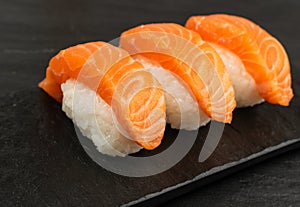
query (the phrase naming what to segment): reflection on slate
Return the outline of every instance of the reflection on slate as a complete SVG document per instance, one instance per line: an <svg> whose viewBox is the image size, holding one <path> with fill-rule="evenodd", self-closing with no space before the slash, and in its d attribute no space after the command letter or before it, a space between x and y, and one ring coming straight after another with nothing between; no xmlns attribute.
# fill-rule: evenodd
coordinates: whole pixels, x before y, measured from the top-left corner
<svg viewBox="0 0 300 207"><path fill-rule="evenodd" d="M1 187L6 189L1 195L5 197L3 206L13 206L22 201L23 205L38 206L42 205L55 206L70 206L76 203L80 206L88 206L92 203L102 205L117 206L128 203L134 204L136 200L141 201L154 197L142 204L155 204L191 189L196 182L198 186L231 173L227 171L219 172L217 176L209 180L205 179L208 175L204 173L213 168L223 166L219 170L225 170L226 164L245 158L268 148L300 137L300 105L299 96L300 88L299 83L295 81L293 87L296 95L290 106L286 108L265 103L252 108L238 109L234 111L234 119L231 125L226 125L221 141L212 156L201 164L197 160L209 126L199 129L198 137L190 152L176 165L167 171L157 175L141 178L133 178L118 175L105 170L90 159L83 149L78 140L72 123L61 110L61 106L37 88L16 92L1 98L1 113L0 122L1 132L6 135L0 140L0 175ZM175 140L171 139L177 135L177 131L167 127L166 138L157 151L164 150ZM134 156L150 156L154 152L141 151ZM180 185L200 175L200 179L185 186ZM165 188L170 191L168 196L160 195ZM235 167L239 168L240 163L236 163L231 166L233 172ZM290 145L298 146L300 142L296 141ZM294 72L294 77L299 76L299 72ZM268 153L260 156L268 157ZM278 153L282 149L276 149ZM14 192L13 196L8 192ZM29 197L33 199L25 199Z"/></svg>

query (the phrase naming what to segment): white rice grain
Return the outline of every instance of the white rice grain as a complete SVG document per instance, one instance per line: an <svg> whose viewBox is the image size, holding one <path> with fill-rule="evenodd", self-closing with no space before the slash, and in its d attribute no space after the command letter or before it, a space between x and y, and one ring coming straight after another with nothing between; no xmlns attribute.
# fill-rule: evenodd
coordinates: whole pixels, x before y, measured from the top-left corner
<svg viewBox="0 0 300 207"><path fill-rule="evenodd" d="M92 140L96 147L99 152L112 156L122 156L139 151L142 147L137 144L133 141L126 138L121 134L115 126L112 115L111 107L92 90L87 87L83 84L75 80L69 79L63 84L61 86L63 93L62 109L67 115L78 127L83 135L87 137Z"/></svg>
<svg viewBox="0 0 300 207"><path fill-rule="evenodd" d="M154 64L139 56L136 60L142 64L148 72L149 72L159 81L165 92L166 104L167 122L170 123L171 127L178 129L195 130L202 126L206 125L211 119L200 109L199 110L198 104L192 93L181 79L171 72L163 68L157 64Z"/></svg>
<svg viewBox="0 0 300 207"><path fill-rule="evenodd" d="M264 101L262 97L259 94L256 83L255 82L251 75L247 72L244 65L238 56L237 56L228 50L222 47L212 43L209 44L217 51L225 65L226 69L229 74L230 78L232 82L235 93L235 99L237 103L237 107L245 107L252 106L256 104L258 104Z"/></svg>

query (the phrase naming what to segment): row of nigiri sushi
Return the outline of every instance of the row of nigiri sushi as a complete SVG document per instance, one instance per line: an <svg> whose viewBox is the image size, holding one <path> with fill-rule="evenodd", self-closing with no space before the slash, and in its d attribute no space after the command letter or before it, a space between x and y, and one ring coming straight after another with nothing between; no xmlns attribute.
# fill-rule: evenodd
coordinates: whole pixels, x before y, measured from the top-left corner
<svg viewBox="0 0 300 207"><path fill-rule="evenodd" d="M99 151L105 154L122 156L138 151L142 148L149 149L154 149L161 143L164 133L166 122L170 123L172 128L193 130L208 123L211 119L229 124L232 119L232 112L236 106L241 107L252 106L265 100L271 103L287 106L292 98L290 67L288 57L282 45L272 36L256 24L242 17L222 14L216 14L205 16L195 16L188 19L185 27L172 23L159 23L143 25L130 29L122 33L120 39L120 46L116 47L104 42L94 42L77 45L61 51L51 59L46 72L46 78L38 85L51 96L62 103L62 108L79 128L83 134L92 140Z"/></svg>

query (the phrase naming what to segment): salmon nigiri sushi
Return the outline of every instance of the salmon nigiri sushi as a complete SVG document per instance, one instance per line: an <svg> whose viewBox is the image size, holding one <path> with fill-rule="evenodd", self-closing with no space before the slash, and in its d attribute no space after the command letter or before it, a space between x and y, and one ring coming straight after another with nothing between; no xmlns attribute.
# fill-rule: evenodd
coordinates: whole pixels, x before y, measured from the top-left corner
<svg viewBox="0 0 300 207"><path fill-rule="evenodd" d="M214 14L206 16L191 16L186 23L186 27L199 33L204 40L208 42L211 46L215 48L223 60L229 73L234 86L237 105L240 107L251 106L265 100L271 103L287 106L294 95L291 86L290 66L287 54L284 48L278 40L263 29L253 22L245 18L232 15L220 14Z"/></svg>
<svg viewBox="0 0 300 207"><path fill-rule="evenodd" d="M166 108L164 94L158 81L139 63L132 59L126 51L120 48L116 47L104 42L90 42L92 43L80 44L61 51L51 59L46 72L46 78L38 85L45 91L56 100L62 103L62 108L78 127L82 133L93 141L99 151L105 154L116 156L124 156L127 154L139 151L141 148L152 149L156 148L160 143L164 133L166 121Z"/></svg>
<svg viewBox="0 0 300 207"><path fill-rule="evenodd" d="M120 43L120 47L128 51L136 61L148 66L147 70L151 72L160 82L166 92L173 91L174 97L170 97L166 96L167 108L167 120L173 128L195 129L207 123L211 119L226 123L230 123L232 118L232 112L235 107L234 93L231 81L223 63L216 51L200 37L197 33L177 24L171 23L155 23L143 25L127 30L121 34Z"/></svg>

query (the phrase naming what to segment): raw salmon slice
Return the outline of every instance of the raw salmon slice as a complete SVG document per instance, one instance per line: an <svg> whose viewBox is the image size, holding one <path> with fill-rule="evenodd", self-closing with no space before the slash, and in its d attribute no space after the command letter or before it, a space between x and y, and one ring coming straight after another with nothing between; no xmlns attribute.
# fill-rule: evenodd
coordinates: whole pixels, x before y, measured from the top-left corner
<svg viewBox="0 0 300 207"><path fill-rule="evenodd" d="M119 127L125 131L129 136L139 144L146 149L153 149L159 145L163 136L165 128L165 113L166 109L164 95L159 83L150 73L144 71L143 66L130 57L128 53L124 50L104 42L93 42L82 44L60 51L56 56L51 59L46 72L46 78L38 85L60 103L63 95L60 85L70 79L74 79L84 84L88 87L97 92L102 99L111 106L117 121L119 122ZM117 86L122 84L122 88Z"/></svg>
<svg viewBox="0 0 300 207"><path fill-rule="evenodd" d="M294 95L291 88L291 80L289 59L285 50L279 41L263 29L251 21L241 17L223 14L213 14L215 15L201 16L196 16L190 17L186 23L186 27L199 33L204 40L223 46L239 56L243 63L248 73L252 76L256 83L260 94L262 98L271 103L287 106Z"/></svg>
<svg viewBox="0 0 300 207"><path fill-rule="evenodd" d="M232 112L236 105L234 98L234 93L230 79L225 69L223 62L215 50L207 43L201 39L200 35L179 25L171 23L162 23L160 24L152 24L142 25L128 30L122 33L120 41L120 47L128 51L135 58L142 56L150 61L154 64L157 64L170 71L182 80L189 88L195 97L201 110L203 110L207 115L213 119L221 122L230 123L232 119Z"/></svg>

